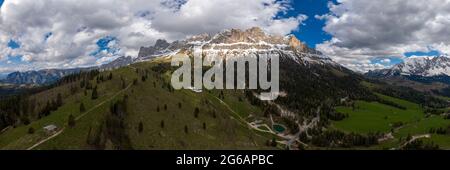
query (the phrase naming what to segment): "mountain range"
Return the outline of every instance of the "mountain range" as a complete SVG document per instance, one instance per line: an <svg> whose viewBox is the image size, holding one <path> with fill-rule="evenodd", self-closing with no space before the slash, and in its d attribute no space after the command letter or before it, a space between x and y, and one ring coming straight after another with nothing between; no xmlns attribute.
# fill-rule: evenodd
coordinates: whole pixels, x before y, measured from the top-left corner
<svg viewBox="0 0 450 170"><path fill-rule="evenodd" d="M29 77L19 73L13 74L6 80L13 82L48 83L56 80L51 78L72 74L53 85L20 96L0 100L0 129L4 129L0 135L0 149L260 149L318 149L341 148L384 149L388 148L401 149L411 141L405 141L409 135L420 135L431 132L431 128L442 128L448 123L441 111L450 105L447 101L425 92L386 83L383 78L372 79L344 67L314 49L308 47L293 35L284 36L267 34L259 28L252 28L247 30L233 29L223 31L213 35L203 34L170 43L164 40L157 40L154 46L142 47L137 58L123 57L103 66L72 70L66 72L59 70L46 70L28 73ZM280 57L280 96L274 101L263 101L257 96L262 90L224 90L218 89L201 91L189 89L174 90L170 84L170 74L177 68L171 66L171 57L178 55L193 57L195 48L202 48L204 55L217 55L223 57L252 57L269 56ZM445 148L450 148L447 137L429 139ZM57 133L48 133L44 127L50 125L59 128ZM435 148L435 145L426 145L418 144L411 147L424 147ZM387 77L396 77L397 74L381 74ZM407 64L403 68L413 68ZM43 78L39 74L49 76Z"/></svg>
<svg viewBox="0 0 450 170"><path fill-rule="evenodd" d="M34 71L17 72L13 72L8 74L4 76L4 79L0 79L0 83L5 83L19 85L23 84L46 85L51 84L66 76L77 73L85 71L98 70L109 70L118 68L133 63L132 57L120 57L111 62L100 66L89 67L81 68L59 69L46 69Z"/></svg>
<svg viewBox="0 0 450 170"><path fill-rule="evenodd" d="M204 33L183 40L175 41L170 43L162 39L157 40L153 46L141 47L137 57L120 57L113 61L104 65L84 68L62 69L50 69L34 71L18 72L14 72L4 76L0 82L10 84L28 84L43 85L53 83L65 76L83 71L98 70L110 70L131 64L150 60L162 56L170 56L187 49L191 50L195 47L201 46L206 54L218 54L224 56L234 52L238 49L240 53L252 54L256 55L265 54L273 55L275 53L285 57L287 56L299 63L305 64L312 63L330 64L341 69L346 69L314 49L308 47L302 43L294 36L290 35L286 36L272 35L268 35L259 28L255 27L247 30L243 30L234 29L226 30L214 35ZM395 65L389 69L373 70L364 74L365 77L383 80L389 79L398 84L409 86L417 89L418 85L408 85L414 82L429 84L434 84L431 89L435 88L437 83L450 84L450 56L441 55L434 57L411 57L404 59L404 62ZM441 89L447 86L437 85Z"/></svg>
<svg viewBox="0 0 450 170"><path fill-rule="evenodd" d="M413 57L407 58L401 63L395 65L389 69L385 69L370 71L364 74L367 78L376 80L384 82L391 85L406 87L414 89L423 92L439 96L450 96L450 57L445 55L439 55L441 56L429 57Z"/></svg>
<svg viewBox="0 0 450 170"><path fill-rule="evenodd" d="M442 55L443 56L429 57L411 57L407 58L401 63L393 66L392 68L372 71L369 71L366 75L373 77L379 77L402 76L421 76L425 77L444 76L450 76L450 57Z"/></svg>
<svg viewBox="0 0 450 170"><path fill-rule="evenodd" d="M267 35L259 28L256 27L251 29L243 31L236 29L226 30L213 36L206 34L202 34L183 40L169 43L165 40L159 39L153 46L145 47L141 47L137 58L127 57L121 57L107 64L100 66L83 68L63 69L48 69L35 71L15 72L9 74L0 82L14 84L50 84L65 76L83 71L87 71L96 69L105 70L117 68L130 64L149 60L159 56L174 54L178 52L182 49L191 49L197 46L202 46L204 51L211 53L221 50L227 50L228 54L233 51L227 49L239 49L243 52L251 53L255 50L257 50L256 54L269 53L275 50L285 56L300 56L304 58L294 58L299 62L326 62L338 65L337 63L332 62L330 58L324 56L319 52L313 49L309 48L298 40L295 36L289 36ZM219 55L227 55L227 53L223 53Z"/></svg>

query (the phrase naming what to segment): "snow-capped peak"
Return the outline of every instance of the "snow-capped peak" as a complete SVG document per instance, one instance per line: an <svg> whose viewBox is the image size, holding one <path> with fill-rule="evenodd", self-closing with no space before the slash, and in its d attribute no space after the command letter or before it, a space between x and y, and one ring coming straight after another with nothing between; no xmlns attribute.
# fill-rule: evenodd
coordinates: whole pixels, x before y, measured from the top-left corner
<svg viewBox="0 0 450 170"><path fill-rule="evenodd" d="M225 30L214 35L206 34L206 33L193 36L184 40L171 43L161 43L164 41L158 41L163 45L158 46L142 47L137 60L135 61L144 61L155 57L173 53L179 51L191 50L195 47L201 46L204 53L208 53L224 55L231 53L237 53L253 55L273 53L283 54L285 56L289 56L293 58L297 61L318 62L322 63L324 62L331 63L332 61L328 57L324 56L319 52L308 47L293 35L284 36L278 35L272 35L265 32L260 28L255 27L246 30L232 29Z"/></svg>
<svg viewBox="0 0 450 170"><path fill-rule="evenodd" d="M376 75L380 76L380 75L384 76L403 75L409 75L429 77L435 76L444 75L450 76L450 56L444 55L439 56L414 56L406 58L403 63L398 64L394 66L390 69L380 70L369 72L368 74Z"/></svg>

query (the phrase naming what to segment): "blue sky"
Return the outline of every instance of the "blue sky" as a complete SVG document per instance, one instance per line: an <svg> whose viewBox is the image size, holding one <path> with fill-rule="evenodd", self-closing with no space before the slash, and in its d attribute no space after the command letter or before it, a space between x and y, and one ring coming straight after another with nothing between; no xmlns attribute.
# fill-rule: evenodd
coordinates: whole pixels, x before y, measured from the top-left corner
<svg viewBox="0 0 450 170"><path fill-rule="evenodd" d="M300 26L299 31L295 31L292 33L309 46L314 48L318 44L331 39L331 35L328 34L321 29L325 26L325 20L319 20L314 17L317 15L321 15L329 13L329 10L327 6L330 0L297 0L293 2L292 7L296 10L289 11L286 16L296 16L300 14L308 15L308 19L303 23L305 25ZM332 1L336 4L335 0Z"/></svg>
<svg viewBox="0 0 450 170"><path fill-rule="evenodd" d="M272 33L286 34L292 33L309 46L317 49L338 63L353 70L361 72L388 67L401 62L404 57L417 56L433 56L441 54L450 54L450 40L441 35L450 35L450 11L438 0L429 0L426 4L420 0L402 1L386 6L392 0L347 0L339 4L334 0L289 0L290 10L284 11L284 0L264 1L265 8L261 10L261 1L253 0L242 3L238 0L212 0L205 4L203 0L176 1L164 4L167 0L154 0L144 3L137 1L109 0L93 3L89 0L69 1L62 0L56 1L45 0L33 1L14 1L16 5L10 6L0 0L0 8L15 8L7 10L11 14L3 15L2 24L10 24L1 28L0 43L0 73L23 68L39 69L53 67L75 67L98 63L121 55L136 56L140 47L152 45L158 39L179 40L192 35L203 33L212 33L231 28L247 28L258 26ZM204 11L191 16L192 11L200 9ZM177 10L163 10L168 6L174 6ZM142 16L142 9L146 10L149 16ZM117 11L117 6L124 7L125 11ZM334 8L328 9L331 2ZM320 20L314 16L323 16ZM247 17L250 12L254 17ZM309 17L305 20L300 15ZM418 8L424 8L419 11L414 11ZM55 18L54 13L61 17ZM105 9L99 12L99 8ZM427 16L419 18L415 16ZM66 21L78 21L74 23ZM78 28L74 31L74 26Z"/></svg>
<svg viewBox="0 0 450 170"><path fill-rule="evenodd" d="M308 16L308 19L301 25L299 30L292 32L295 35L309 46L313 48L318 44L331 39L331 35L328 34L321 29L325 26L325 20L319 20L314 17L317 15L322 15L330 12L327 6L330 0L297 0L292 2L291 7L292 5L293 10L289 10L287 14L280 14L278 17L282 18L293 17L303 14ZM106 38L99 39L97 43L99 50L91 53L95 55L103 50L109 50L106 46L109 42L115 39L114 37L104 37ZM9 44L8 42L8 46L14 49L20 47L19 43L11 39ZM50 32L45 36L45 40L46 39L53 34ZM2 4L4 0L0 0L0 4ZM337 1L333 0L334 4Z"/></svg>
<svg viewBox="0 0 450 170"><path fill-rule="evenodd" d="M323 30L326 20L316 19L315 16L319 15L329 14L331 10L327 7L329 3L337 4L337 0L294 0L292 6L294 10L288 12L284 17L289 16L295 16L300 14L304 14L308 16L308 19L301 25L299 30L293 32L300 40L306 43L309 47L315 48L317 44L321 44L332 39L334 37ZM400 63L404 60L396 56L374 56L370 60L371 64L380 64L387 67ZM414 51L403 53L403 57L420 56L436 56L441 55L441 52L429 48L427 51ZM386 62L387 59L390 62Z"/></svg>
<svg viewBox="0 0 450 170"><path fill-rule="evenodd" d="M323 30L326 20L316 19L315 16L319 16L330 13L328 6L330 2L337 4L337 0L295 0L292 4L293 10L289 11L286 15L282 15L281 17L289 17L296 16L300 14L308 15L308 19L301 25L299 30L292 32L295 35L303 42L307 44L310 47L315 48L317 44L321 44L332 39L332 35L329 34ZM372 64L379 64L389 66L400 63L404 60L397 57L384 56L380 56L370 60ZM438 55L437 51L427 53L418 51L420 52L411 52L404 55L408 57L415 55L415 56ZM387 58L391 62L384 62Z"/></svg>

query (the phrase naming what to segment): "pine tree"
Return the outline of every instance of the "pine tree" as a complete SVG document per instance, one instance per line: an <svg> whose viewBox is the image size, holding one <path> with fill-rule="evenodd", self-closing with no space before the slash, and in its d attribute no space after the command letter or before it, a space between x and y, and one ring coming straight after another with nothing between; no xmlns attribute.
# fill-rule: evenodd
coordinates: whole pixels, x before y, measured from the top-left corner
<svg viewBox="0 0 450 170"><path fill-rule="evenodd" d="M112 80L113 76L111 72L108 76L108 80Z"/></svg>
<svg viewBox="0 0 450 170"><path fill-rule="evenodd" d="M274 147L278 146L277 145L277 143L275 137L274 137L271 142L271 146Z"/></svg>
<svg viewBox="0 0 450 170"><path fill-rule="evenodd" d="M71 114L68 119L68 126L72 128L75 126L76 120L75 122L75 117Z"/></svg>
<svg viewBox="0 0 450 170"><path fill-rule="evenodd" d="M85 103L81 103L80 106L80 113L82 113L86 111L84 104Z"/></svg>
<svg viewBox="0 0 450 170"><path fill-rule="evenodd" d="M51 105L51 111L56 111L58 108L59 107L56 100L52 100Z"/></svg>
<svg viewBox="0 0 450 170"><path fill-rule="evenodd" d="M57 95L57 102L56 103L57 107L59 107L63 105L63 101L62 96L59 92Z"/></svg>
<svg viewBox="0 0 450 170"><path fill-rule="evenodd" d="M122 78L121 77L122 85L122 89L125 89L126 87L126 83L124 79Z"/></svg>
<svg viewBox="0 0 450 170"><path fill-rule="evenodd" d="M93 90L91 98L92 100L96 100L98 97L97 86L95 86Z"/></svg>
<svg viewBox="0 0 450 170"><path fill-rule="evenodd" d="M28 134L34 134L35 133L35 129L32 127L31 126L28 130Z"/></svg>
<svg viewBox="0 0 450 170"><path fill-rule="evenodd" d="M199 109L197 106L194 111L194 114L195 118L198 118L199 114Z"/></svg>
<svg viewBox="0 0 450 170"><path fill-rule="evenodd" d="M142 133L144 129L142 121L139 123L138 130L139 131L137 132Z"/></svg>

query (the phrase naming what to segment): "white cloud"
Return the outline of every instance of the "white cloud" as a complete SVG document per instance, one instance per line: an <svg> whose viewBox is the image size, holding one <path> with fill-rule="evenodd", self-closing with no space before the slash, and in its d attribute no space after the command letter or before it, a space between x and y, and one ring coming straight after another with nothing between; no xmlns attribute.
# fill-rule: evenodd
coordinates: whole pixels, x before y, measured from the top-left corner
<svg viewBox="0 0 450 170"><path fill-rule="evenodd" d="M373 65L363 66L360 62L380 57L395 57L402 58L406 52L437 50L443 53L450 53L450 39L446 36L450 34L450 0L375 0L338 0L338 4L330 4L329 7L331 12L327 15L317 16L315 18L326 20L326 26L322 29L333 36L332 40L323 43L317 46L317 48L333 58L336 61L357 71L366 71L373 68ZM354 65L362 65L357 67Z"/></svg>
<svg viewBox="0 0 450 170"><path fill-rule="evenodd" d="M126 0L100 0L96 1L88 0L11 0L4 3L0 10L0 64L10 56L23 56L22 61L30 63L26 68L22 62L20 66L10 66L9 70L20 68L20 70L61 67L73 67L100 64L120 55L137 56L139 47L152 45L156 40L161 38L171 40L181 39L191 35L202 33L215 33L224 29L235 28L245 29L254 26L258 26L271 33L286 34L297 29L307 17L303 15L287 18L277 18L278 13L284 13L290 10L289 2L285 0L280 1L274 0L230 0L226 1L220 0ZM98 49L96 43L101 37L110 36L118 38L114 45L121 48L117 55L102 54L96 58L89 55ZM17 49L11 49L6 46L10 39L17 40L22 46ZM45 36L51 34L47 39Z"/></svg>
<svg viewBox="0 0 450 170"><path fill-rule="evenodd" d="M379 62L383 64L390 64L391 62L391 60L389 59L383 59Z"/></svg>

